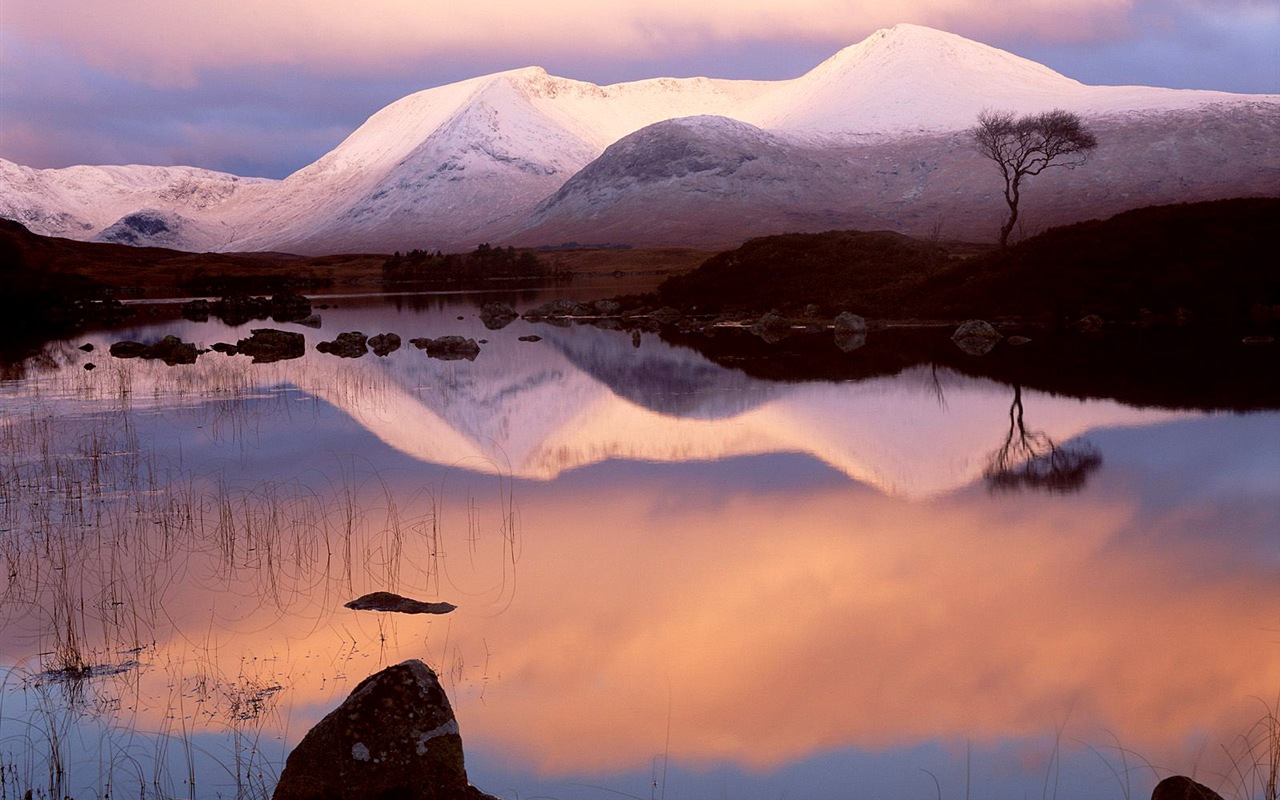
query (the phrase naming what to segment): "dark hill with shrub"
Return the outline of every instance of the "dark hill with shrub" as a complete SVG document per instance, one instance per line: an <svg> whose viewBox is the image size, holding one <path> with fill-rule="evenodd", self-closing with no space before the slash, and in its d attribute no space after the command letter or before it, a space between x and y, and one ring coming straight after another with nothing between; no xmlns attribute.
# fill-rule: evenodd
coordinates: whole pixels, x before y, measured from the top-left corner
<svg viewBox="0 0 1280 800"><path fill-rule="evenodd" d="M921 302L942 316L1039 315L1073 318L1093 313L1109 319L1139 319L1145 311L1168 316L1184 308L1203 320L1237 320L1261 313L1280 303L1280 260L1277 256L1277 233L1280 229L1280 198L1259 198L1142 208L1109 218L1052 229L1001 252L995 251L960 264L946 274L925 282Z"/></svg>
<svg viewBox="0 0 1280 800"><path fill-rule="evenodd" d="M848 308L879 316L895 316L907 309L902 305L926 279L943 275L950 264L948 254L944 249L894 232L833 231L819 234L789 234L752 239L736 249L712 257L691 273L666 280L658 290L662 302L705 313L775 310L798 312L806 305L816 304L826 311Z"/></svg>
<svg viewBox="0 0 1280 800"><path fill-rule="evenodd" d="M1070 319L1093 313L1112 319L1138 319L1144 313L1172 315L1182 308L1203 319L1226 321L1273 313L1270 308L1280 303L1280 269L1276 269L1276 231L1280 229L1280 198L1260 198L1144 208L1106 219L1053 229L1009 248L960 259L937 246L894 233L850 231L763 237L711 258L692 273L667 280L658 290L662 302L697 312L797 310L814 303L826 313L845 310L881 319L995 317L1053 320Z"/></svg>

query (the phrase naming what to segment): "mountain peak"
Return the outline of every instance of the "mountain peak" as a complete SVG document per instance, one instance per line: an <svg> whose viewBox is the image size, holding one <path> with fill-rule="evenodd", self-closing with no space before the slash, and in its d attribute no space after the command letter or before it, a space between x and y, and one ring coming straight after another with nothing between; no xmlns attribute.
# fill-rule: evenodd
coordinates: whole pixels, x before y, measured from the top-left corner
<svg viewBox="0 0 1280 800"><path fill-rule="evenodd" d="M943 76L945 70L960 69L966 81L1016 73L1024 79L1033 76L1040 80L1075 82L1041 64L959 35L917 24L901 23L889 28L879 29L858 43L842 49L817 67L812 73L841 75L853 69L863 73L865 77L879 80L892 79L894 75L933 79Z"/></svg>
<svg viewBox="0 0 1280 800"><path fill-rule="evenodd" d="M1021 109L1047 101L1052 105L1070 105L1081 84L1047 67L1008 52L946 32L914 24L901 24L874 32L863 41L843 49L794 82L795 88L774 110L763 126L822 136L877 136L964 129L984 107Z"/></svg>

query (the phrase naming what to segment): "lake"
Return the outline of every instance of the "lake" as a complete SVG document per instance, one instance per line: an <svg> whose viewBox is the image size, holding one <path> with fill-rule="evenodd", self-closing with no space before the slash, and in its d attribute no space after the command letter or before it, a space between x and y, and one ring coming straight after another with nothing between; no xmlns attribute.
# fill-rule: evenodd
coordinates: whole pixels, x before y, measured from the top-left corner
<svg viewBox="0 0 1280 800"><path fill-rule="evenodd" d="M441 295L410 302L349 299L321 311L322 329L260 321L237 327L145 315L130 328L53 343L0 384L0 796L268 796L290 747L370 673L408 658L423 658L439 673L458 715L472 783L502 798L1143 798L1170 772L1193 775L1231 798L1260 797L1267 720L1280 702L1280 412L1237 413L1048 393L925 364L859 380L767 380L651 334L517 322L488 331L473 299ZM107 355L112 341L176 335L204 346L243 338L256 326L304 333L306 357L262 365L213 351L182 367ZM386 357L343 359L315 351L316 343L352 331L398 333L407 344ZM451 615L412 616L348 610L343 603L378 589L459 606ZM487 340L475 361L431 359L406 340L451 333Z"/></svg>

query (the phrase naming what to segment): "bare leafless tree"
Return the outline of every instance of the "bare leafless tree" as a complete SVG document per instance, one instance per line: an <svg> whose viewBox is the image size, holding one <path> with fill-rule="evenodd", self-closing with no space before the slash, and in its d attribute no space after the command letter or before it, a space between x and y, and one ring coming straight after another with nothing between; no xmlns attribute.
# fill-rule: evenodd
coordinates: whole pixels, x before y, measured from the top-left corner
<svg viewBox="0 0 1280 800"><path fill-rule="evenodd" d="M1000 248L1006 248L1009 235L1017 222L1021 183L1026 176L1033 176L1050 167L1074 168L1085 163L1088 152L1097 147L1097 139L1086 127L1079 115L1061 110L1054 110L1045 113L1016 117L1010 112L982 111L976 124L968 133L977 151L996 163L1005 181L1005 199L1009 208L1009 215L1000 232Z"/></svg>

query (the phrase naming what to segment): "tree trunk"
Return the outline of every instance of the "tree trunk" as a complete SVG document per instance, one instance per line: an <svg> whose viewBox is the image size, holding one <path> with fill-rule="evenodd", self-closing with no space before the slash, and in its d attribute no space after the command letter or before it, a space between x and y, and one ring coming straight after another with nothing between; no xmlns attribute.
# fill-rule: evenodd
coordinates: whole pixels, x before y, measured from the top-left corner
<svg viewBox="0 0 1280 800"><path fill-rule="evenodd" d="M1009 236L1015 225L1018 218L1018 205L1020 197L1020 175L1015 175L1006 188L1005 198L1009 208L1009 215L1000 232L999 246L1001 250L1006 249Z"/></svg>

